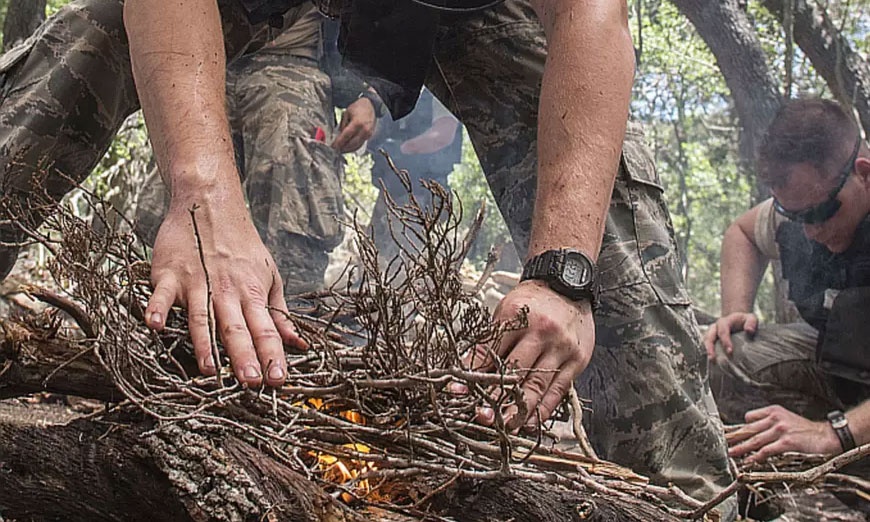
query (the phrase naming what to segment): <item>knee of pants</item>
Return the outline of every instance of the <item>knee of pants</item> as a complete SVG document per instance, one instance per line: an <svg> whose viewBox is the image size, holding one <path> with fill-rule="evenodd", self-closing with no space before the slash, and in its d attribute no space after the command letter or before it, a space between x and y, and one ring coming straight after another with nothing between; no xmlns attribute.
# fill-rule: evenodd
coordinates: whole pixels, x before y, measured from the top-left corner
<svg viewBox="0 0 870 522"><path fill-rule="evenodd" d="M266 245L271 251L284 284L285 294L290 295L321 289L323 286L324 276L329 260L327 252L322 243L312 238L296 234L281 233L275 240L266 239Z"/></svg>

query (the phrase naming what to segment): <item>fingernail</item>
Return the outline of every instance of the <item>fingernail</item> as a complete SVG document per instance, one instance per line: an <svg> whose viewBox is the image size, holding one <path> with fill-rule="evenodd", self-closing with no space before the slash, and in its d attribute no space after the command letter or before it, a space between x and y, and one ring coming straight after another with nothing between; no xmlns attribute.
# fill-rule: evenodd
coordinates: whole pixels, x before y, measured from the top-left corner
<svg viewBox="0 0 870 522"><path fill-rule="evenodd" d="M245 368L244 373L245 378L253 380L259 379L261 376L259 369L255 366L252 365Z"/></svg>
<svg viewBox="0 0 870 522"><path fill-rule="evenodd" d="M162 314L159 312L153 312L150 316L150 322L153 324L158 325L162 325Z"/></svg>
<svg viewBox="0 0 870 522"><path fill-rule="evenodd" d="M478 409L478 416L483 423L487 424L491 424L494 420L494 412L491 408L487 407L482 407Z"/></svg>
<svg viewBox="0 0 870 522"><path fill-rule="evenodd" d="M284 378L284 369L280 366L273 366L269 371L269 376L270 380L280 380Z"/></svg>
<svg viewBox="0 0 870 522"><path fill-rule="evenodd" d="M205 369L208 370L214 370L215 366L214 361L212 357L207 357L202 360L201 366Z"/></svg>

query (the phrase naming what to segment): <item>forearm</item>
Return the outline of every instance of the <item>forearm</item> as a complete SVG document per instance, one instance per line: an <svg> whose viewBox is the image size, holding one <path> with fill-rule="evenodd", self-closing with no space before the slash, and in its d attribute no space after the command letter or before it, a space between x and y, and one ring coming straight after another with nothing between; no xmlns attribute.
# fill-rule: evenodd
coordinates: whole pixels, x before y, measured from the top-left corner
<svg viewBox="0 0 870 522"><path fill-rule="evenodd" d="M720 272L721 296L722 300L721 309L722 316L738 312L751 313L754 306L755 297L768 261L736 222L730 226L725 232L722 246Z"/></svg>
<svg viewBox="0 0 870 522"><path fill-rule="evenodd" d="M459 126L459 122L452 117L442 117L433 122L432 126L423 133L408 140L402 146L404 153L406 149L413 150L412 154L433 154L444 149L449 146L454 142Z"/></svg>
<svg viewBox="0 0 870 522"><path fill-rule="evenodd" d="M856 445L861 445L870 443L870 400L863 402L846 413L850 429L855 440Z"/></svg>
<svg viewBox="0 0 870 522"><path fill-rule="evenodd" d="M574 2L563 0L540 1L533 3L545 27L548 43L548 55L541 91L538 138L538 182L529 256L551 249L566 247L577 248L595 258L598 254L613 185L617 170L627 118L634 63L634 55L627 23L627 8L623 1L602 0L583 3L582 11Z"/></svg>
<svg viewBox="0 0 870 522"><path fill-rule="evenodd" d="M242 202L238 178L235 172L232 147L225 109L225 56L219 11L215 0L179 0L175 2L159 2L155 0L127 0L124 10L125 24L128 33L134 77L157 161L164 176L168 178L174 203L191 204L207 190L219 189Z"/></svg>

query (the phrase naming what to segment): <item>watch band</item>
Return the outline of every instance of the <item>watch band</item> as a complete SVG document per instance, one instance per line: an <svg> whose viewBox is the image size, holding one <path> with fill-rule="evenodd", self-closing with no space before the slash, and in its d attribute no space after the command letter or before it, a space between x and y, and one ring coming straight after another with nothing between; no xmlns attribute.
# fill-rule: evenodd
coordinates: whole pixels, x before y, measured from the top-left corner
<svg viewBox="0 0 870 522"><path fill-rule="evenodd" d="M839 410L835 410L828 413L827 417L829 422L835 433L840 441L841 446L844 452L848 451L856 447L855 441L848 424L848 420L843 412Z"/></svg>
<svg viewBox="0 0 870 522"><path fill-rule="evenodd" d="M358 99L365 98L371 102L374 109L376 118L381 119L387 112L387 108L385 104L379 95L367 89L360 92Z"/></svg>
<svg viewBox="0 0 870 522"><path fill-rule="evenodd" d="M557 250L549 250L531 258L524 266L520 280L537 279L546 282L551 289L573 301L588 300L594 312L598 307L598 289L597 268L592 260L587 256L578 251L571 249L561 249ZM585 288L572 287L563 282L562 277L568 255L578 255L585 259L592 272L591 284Z"/></svg>

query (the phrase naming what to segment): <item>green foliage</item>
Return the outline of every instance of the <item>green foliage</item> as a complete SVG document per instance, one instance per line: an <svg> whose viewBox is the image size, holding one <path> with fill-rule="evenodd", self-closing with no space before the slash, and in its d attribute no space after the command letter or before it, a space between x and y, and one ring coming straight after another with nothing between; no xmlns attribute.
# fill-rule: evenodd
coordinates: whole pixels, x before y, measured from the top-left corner
<svg viewBox="0 0 870 522"><path fill-rule="evenodd" d="M70 0L48 0L46 7L47 16L51 16L58 10L65 5L69 3Z"/></svg>
<svg viewBox="0 0 870 522"><path fill-rule="evenodd" d="M343 187L346 205L351 212L359 211L362 218L367 220L371 217L373 208L379 191L372 185L371 172L373 161L371 155L346 154L345 160Z"/></svg>
<svg viewBox="0 0 870 522"><path fill-rule="evenodd" d="M738 168L738 124L735 119L728 89L712 55L691 24L670 3L645 2L639 29L637 17L633 20L632 28L643 35L643 46L634 92L632 108L633 117L645 125L648 142L652 148L674 223L678 245L683 262L682 270L696 305L712 314L719 310L719 257L722 234L732 220L750 207L752 182L740 175ZM766 288L758 302L762 311L773 310Z"/></svg>
<svg viewBox="0 0 870 522"><path fill-rule="evenodd" d="M486 219L468 256L469 261L481 270L485 264L491 246L504 245L510 242L510 235L487 184L483 171L467 133L463 130L462 162L457 165L449 177L449 185L458 197L463 209L463 221L466 226L473 220L482 202L486 204Z"/></svg>

